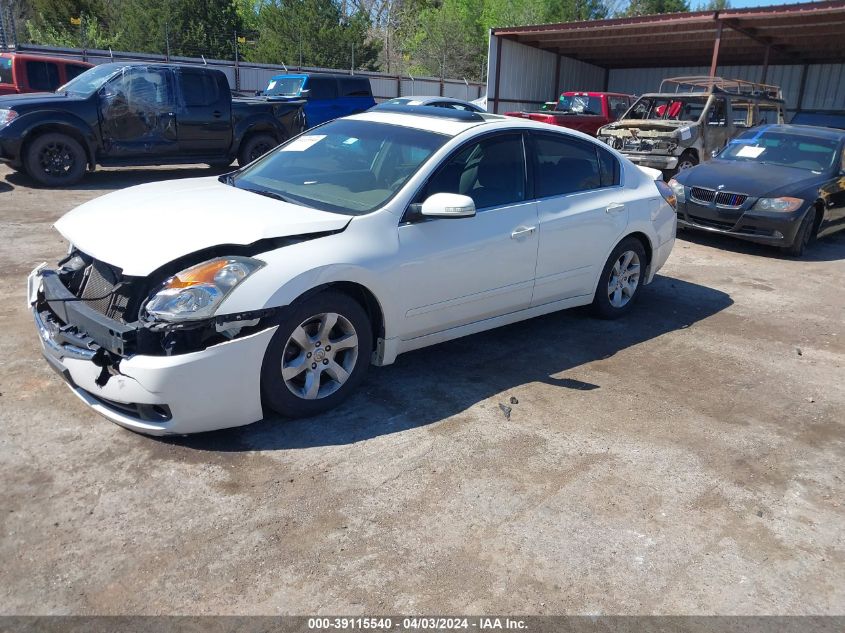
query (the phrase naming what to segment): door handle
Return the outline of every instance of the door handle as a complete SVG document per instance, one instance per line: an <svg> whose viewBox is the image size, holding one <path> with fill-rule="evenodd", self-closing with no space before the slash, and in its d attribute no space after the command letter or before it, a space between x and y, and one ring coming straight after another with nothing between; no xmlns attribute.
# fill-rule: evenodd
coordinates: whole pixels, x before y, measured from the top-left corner
<svg viewBox="0 0 845 633"><path fill-rule="evenodd" d="M213 111L212 114L214 118L220 118L222 115L223 114L219 111Z"/></svg>
<svg viewBox="0 0 845 633"><path fill-rule="evenodd" d="M531 234L535 232L537 227L535 226L528 227L524 226L520 226L513 230L511 234L511 239L517 239L526 235Z"/></svg>
<svg viewBox="0 0 845 633"><path fill-rule="evenodd" d="M606 206L606 213L614 213L623 211L625 209L625 205L621 203L612 203Z"/></svg>

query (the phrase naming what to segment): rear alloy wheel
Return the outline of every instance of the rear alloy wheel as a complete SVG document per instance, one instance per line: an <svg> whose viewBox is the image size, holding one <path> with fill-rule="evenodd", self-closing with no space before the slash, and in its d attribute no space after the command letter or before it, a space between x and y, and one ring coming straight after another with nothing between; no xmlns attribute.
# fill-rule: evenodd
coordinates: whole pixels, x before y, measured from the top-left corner
<svg viewBox="0 0 845 633"><path fill-rule="evenodd" d="M796 233L795 238L792 244L784 249L787 254L794 257L801 257L812 240L814 232L816 219L818 211L816 207L812 206L805 215Z"/></svg>
<svg viewBox="0 0 845 633"><path fill-rule="evenodd" d="M252 162L268 152L279 144L274 137L266 134L259 134L249 137L242 145L238 157L238 165L242 167Z"/></svg>
<svg viewBox="0 0 845 633"><path fill-rule="evenodd" d="M70 136L59 133L47 133L38 137L28 146L24 160L27 173L40 184L50 187L70 186L79 182L84 175L87 165L85 152L81 144Z"/></svg>
<svg viewBox="0 0 845 633"><path fill-rule="evenodd" d="M601 318L610 319L618 318L628 311L637 297L645 275L646 255L642 244L637 238L626 238L614 250L609 257L603 269L595 295L592 307L595 314Z"/></svg>
<svg viewBox="0 0 845 633"><path fill-rule="evenodd" d="M268 347L262 368L262 393L264 401L270 408L288 417L303 417L317 414L335 407L350 394L363 378L369 364L372 351L372 337L370 324L366 312L357 302L345 294L328 291L314 296L296 306L280 326Z"/></svg>

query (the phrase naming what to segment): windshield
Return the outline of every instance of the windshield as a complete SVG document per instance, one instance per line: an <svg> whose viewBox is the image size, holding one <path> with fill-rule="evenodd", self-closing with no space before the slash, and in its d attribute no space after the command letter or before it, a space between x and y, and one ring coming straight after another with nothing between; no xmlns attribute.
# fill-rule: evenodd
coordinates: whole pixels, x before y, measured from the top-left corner
<svg viewBox="0 0 845 633"><path fill-rule="evenodd" d="M113 75L124 67L119 65L111 64L105 64L91 68L57 89L56 93L66 93L78 96L87 97L95 92Z"/></svg>
<svg viewBox="0 0 845 633"><path fill-rule="evenodd" d="M267 96L299 96L304 80L302 77L283 77L271 79L264 92Z"/></svg>
<svg viewBox="0 0 845 633"><path fill-rule="evenodd" d="M762 131L758 128L748 131L731 141L718 155L718 159L725 160L787 166L812 171L823 171L831 167L835 159L838 145L837 140L776 131Z"/></svg>
<svg viewBox="0 0 845 633"><path fill-rule="evenodd" d="M6 57L0 57L0 83L9 84L13 84L14 82L12 74L12 58Z"/></svg>
<svg viewBox="0 0 845 633"><path fill-rule="evenodd" d="M377 209L391 198L435 151L448 141L449 137L431 132L374 122L339 119L313 129L281 146L236 175L232 182L236 187L251 190L322 210L351 215L360 215Z"/></svg>
<svg viewBox="0 0 845 633"><path fill-rule="evenodd" d="M622 118L627 119L663 120L672 121L682 121L695 122L699 120L707 102L707 98L690 97L686 98L664 97L640 97Z"/></svg>
<svg viewBox="0 0 845 633"><path fill-rule="evenodd" d="M598 97L592 97L585 95L561 95L556 107L556 111L576 114L593 115L602 115L602 110L601 99Z"/></svg>

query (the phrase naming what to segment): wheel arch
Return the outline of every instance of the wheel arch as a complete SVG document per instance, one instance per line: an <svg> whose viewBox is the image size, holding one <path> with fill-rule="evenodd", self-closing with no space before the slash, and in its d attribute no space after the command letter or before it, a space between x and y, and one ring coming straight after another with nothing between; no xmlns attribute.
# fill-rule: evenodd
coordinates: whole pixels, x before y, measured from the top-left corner
<svg viewBox="0 0 845 633"><path fill-rule="evenodd" d="M35 125L27 130L21 143L20 156L21 161L25 161L29 148L34 141L45 134L52 133L60 133L68 136L79 142L85 153L88 166L95 166L95 153L91 139L87 137L77 126L66 122L58 121L47 121Z"/></svg>
<svg viewBox="0 0 845 633"><path fill-rule="evenodd" d="M378 339L385 338L385 317L383 308L380 302L372 291L361 283L350 281L332 281L307 290L294 299L291 304L305 300L315 295L330 289L343 293L359 303L364 309L370 321L374 350L378 343Z"/></svg>

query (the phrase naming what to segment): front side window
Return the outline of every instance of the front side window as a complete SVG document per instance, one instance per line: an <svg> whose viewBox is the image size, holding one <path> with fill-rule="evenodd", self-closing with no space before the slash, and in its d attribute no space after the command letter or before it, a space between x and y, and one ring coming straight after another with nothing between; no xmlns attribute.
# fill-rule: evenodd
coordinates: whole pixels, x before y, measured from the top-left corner
<svg viewBox="0 0 845 633"><path fill-rule="evenodd" d="M36 91L53 92L59 85L59 77L58 68L56 63L36 61L26 61L26 68L29 87Z"/></svg>
<svg viewBox="0 0 845 633"><path fill-rule="evenodd" d="M288 142L252 164L234 177L234 186L326 211L352 215L361 215L378 209L397 193L430 156L449 140L448 136L426 131L374 122L345 119L336 119Z"/></svg>
<svg viewBox="0 0 845 633"><path fill-rule="evenodd" d="M577 139L544 135L539 135L534 137L535 171L535 197L540 198L567 194L599 188L602 183L602 172L596 147L592 143ZM609 165L610 173L608 178L613 179L613 166Z"/></svg>
<svg viewBox="0 0 845 633"><path fill-rule="evenodd" d="M75 64L67 64L65 67L66 76L69 81L77 77L88 70L88 67Z"/></svg>
<svg viewBox="0 0 845 633"><path fill-rule="evenodd" d="M615 96L608 96L608 104L610 112L610 117L614 120L618 120L627 110L630 104L628 98Z"/></svg>
<svg viewBox="0 0 845 633"><path fill-rule="evenodd" d="M332 77L324 77L310 76L305 87L309 90L309 97L313 99L332 99L337 98L337 80Z"/></svg>
<svg viewBox="0 0 845 633"><path fill-rule="evenodd" d="M526 198L525 163L522 139L520 134L508 134L493 137L464 147L446 161L429 180L420 203L427 197L436 193L455 193L468 196L474 200L477 210L505 206L523 202Z"/></svg>

